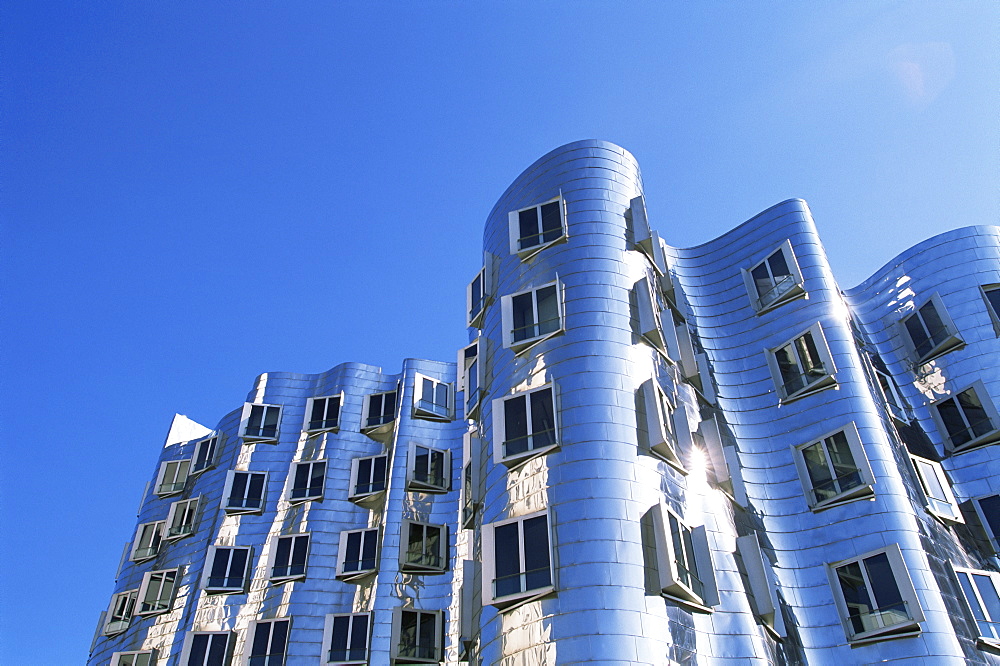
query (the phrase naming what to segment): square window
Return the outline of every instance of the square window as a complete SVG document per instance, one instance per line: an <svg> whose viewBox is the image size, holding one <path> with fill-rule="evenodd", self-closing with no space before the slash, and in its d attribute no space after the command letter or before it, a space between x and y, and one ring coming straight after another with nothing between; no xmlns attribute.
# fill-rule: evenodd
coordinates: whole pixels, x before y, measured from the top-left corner
<svg viewBox="0 0 1000 666"><path fill-rule="evenodd" d="M133 543L133 547L130 555L130 559L135 562L143 561L156 556L159 552L164 529L165 521L157 521L139 525Z"/></svg>
<svg viewBox="0 0 1000 666"><path fill-rule="evenodd" d="M303 429L308 432L337 431L339 427L339 420L342 401L342 394L332 396L310 398L307 402L306 411L306 418Z"/></svg>
<svg viewBox="0 0 1000 666"><path fill-rule="evenodd" d="M481 452L482 440L468 432L463 435L463 462L460 506L461 508L460 525L461 529L472 529L474 525L474 520L481 498Z"/></svg>
<svg viewBox="0 0 1000 666"><path fill-rule="evenodd" d="M790 241L786 240L783 244L773 251L763 260L748 270L742 271L753 308L759 313L765 312L783 303L805 294L803 287L803 278L795 258Z"/></svg>
<svg viewBox="0 0 1000 666"><path fill-rule="evenodd" d="M418 374L415 377L415 389L413 411L415 417L438 421L447 421L451 419L452 409L452 397L451 384Z"/></svg>
<svg viewBox="0 0 1000 666"><path fill-rule="evenodd" d="M223 508L228 513L261 513L264 503L267 478L267 472L256 472L229 470L227 474L227 479L223 495Z"/></svg>
<svg viewBox="0 0 1000 666"><path fill-rule="evenodd" d="M873 487L875 482L856 425L852 422L843 429L811 442L793 448L795 462L810 508L815 511L858 499L871 497L874 492Z"/></svg>
<svg viewBox="0 0 1000 666"><path fill-rule="evenodd" d="M954 452L963 451L1000 440L1000 418L981 381L977 381L968 388L934 404L932 412L945 439L946 448Z"/></svg>
<svg viewBox="0 0 1000 666"><path fill-rule="evenodd" d="M382 455L352 459L351 484L351 492L348 498L353 501L361 501L383 492L386 488L387 470L387 455Z"/></svg>
<svg viewBox="0 0 1000 666"><path fill-rule="evenodd" d="M486 307L490 302L491 285L487 283L489 277L487 269L484 267L469 284L467 288L467 326L474 328L481 328Z"/></svg>
<svg viewBox="0 0 1000 666"><path fill-rule="evenodd" d="M246 403L242 412L240 435L243 440L248 442L255 441L276 441L278 437L281 407L277 405L256 404Z"/></svg>
<svg viewBox="0 0 1000 666"><path fill-rule="evenodd" d="M407 490L421 492L446 492L450 490L451 482L451 465L450 452L411 443L408 453L407 482Z"/></svg>
<svg viewBox="0 0 1000 666"><path fill-rule="evenodd" d="M509 236L511 253L516 254L523 260L528 259L544 249L567 238L564 205L560 196L543 203L509 213Z"/></svg>
<svg viewBox="0 0 1000 666"><path fill-rule="evenodd" d="M548 512L540 512L483 526L483 603L502 607L548 594L554 590L554 580L552 563L551 537Z"/></svg>
<svg viewBox="0 0 1000 666"><path fill-rule="evenodd" d="M705 526L691 528L662 502L650 508L656 547L657 568L662 595L693 609L705 612L711 611L710 607L719 603L715 582L713 565Z"/></svg>
<svg viewBox="0 0 1000 666"><path fill-rule="evenodd" d="M563 328L562 284L557 279L555 282L530 290L502 297L501 304L503 327L503 344L505 348L511 348L517 353L524 351L538 343L561 332Z"/></svg>
<svg viewBox="0 0 1000 666"><path fill-rule="evenodd" d="M319 499L323 498L327 465L326 461L312 461L293 464L294 471L290 498L291 502Z"/></svg>
<svg viewBox="0 0 1000 666"><path fill-rule="evenodd" d="M141 651L114 652L111 659L110 666L155 666L155 651L151 650L144 650Z"/></svg>
<svg viewBox="0 0 1000 666"><path fill-rule="evenodd" d="M246 589L247 576L252 550L248 547L233 547L211 546L208 550L207 560L202 584L207 593L243 593Z"/></svg>
<svg viewBox="0 0 1000 666"><path fill-rule="evenodd" d="M326 615L323 644L327 648L324 664L334 664L338 666L357 665L368 665L368 658L371 617L370 613L357 613L353 614L336 614Z"/></svg>
<svg viewBox="0 0 1000 666"><path fill-rule="evenodd" d="M640 386L644 416L640 431L646 438L644 443L649 452L661 458L679 470L686 473L681 460L676 427L673 418L675 411L670 401L660 385L655 379L649 379ZM682 407L676 411L687 429L686 416Z"/></svg>
<svg viewBox="0 0 1000 666"><path fill-rule="evenodd" d="M225 666L228 662L230 638L230 632L189 632L186 637L180 663L186 666Z"/></svg>
<svg viewBox="0 0 1000 666"><path fill-rule="evenodd" d="M550 384L493 401L494 458L496 462L512 465L532 457L546 453L558 446L558 425L556 417L556 405L554 385Z"/></svg>
<svg viewBox="0 0 1000 666"><path fill-rule="evenodd" d="M808 330L776 348L769 350L766 358L782 402L788 402L821 389L836 386L835 375L836 369L822 332L821 326L817 323Z"/></svg>
<svg viewBox="0 0 1000 666"><path fill-rule="evenodd" d="M201 440L196 444L190 474L198 474L214 466L219 438L218 436L214 436Z"/></svg>
<svg viewBox="0 0 1000 666"><path fill-rule="evenodd" d="M912 357L917 365L925 363L943 354L964 344L964 342L958 335L957 329L948 314L938 294L934 294L922 305L900 321L907 335L905 339L909 342Z"/></svg>
<svg viewBox="0 0 1000 666"><path fill-rule="evenodd" d="M828 565L828 572L834 592L834 599L850 642L857 643L919 633L919 622L924 619L898 545L894 544L889 547L868 553L859 557Z"/></svg>
<svg viewBox="0 0 1000 666"><path fill-rule="evenodd" d="M283 582L289 580L305 578L306 573L309 545L309 533L278 537L274 543L274 548L271 555L270 569L271 571L270 578L272 582Z"/></svg>
<svg viewBox="0 0 1000 666"><path fill-rule="evenodd" d="M991 319L992 324L997 335L1000 335L1000 284L981 285L981 292L986 304L986 309Z"/></svg>
<svg viewBox="0 0 1000 666"><path fill-rule="evenodd" d="M401 571L408 573L436 573L445 571L447 567L447 526L426 524L405 520L402 523L402 534Z"/></svg>
<svg viewBox="0 0 1000 666"><path fill-rule="evenodd" d="M199 506L199 497L172 503L166 520L167 530L166 539L171 540L188 536L194 532Z"/></svg>
<svg viewBox="0 0 1000 666"><path fill-rule="evenodd" d="M396 609L393 620L394 647L392 655L394 664L430 663L440 663L443 659L443 614L439 611L420 611L412 609Z"/></svg>
<svg viewBox="0 0 1000 666"><path fill-rule="evenodd" d="M481 338L477 338L474 342L460 350L458 356L458 367L459 371L458 390L463 393L465 402L464 407L464 414L466 419L474 419L478 417L480 404L482 397L483 377L482 373L483 365L480 359L480 348Z"/></svg>
<svg viewBox="0 0 1000 666"><path fill-rule="evenodd" d="M176 585L179 575L179 569L153 571L145 573L138 594L139 608L134 611L134 615L141 615L161 613L170 610Z"/></svg>
<svg viewBox="0 0 1000 666"><path fill-rule="evenodd" d="M392 429L392 425L396 418L397 391L370 394L365 401L362 419L362 431L370 436L388 434Z"/></svg>
<svg viewBox="0 0 1000 666"><path fill-rule="evenodd" d="M914 466L919 481L926 498L928 510L934 515L946 521L956 523L965 523L963 519L946 474L940 463L911 454L910 458Z"/></svg>
<svg viewBox="0 0 1000 666"><path fill-rule="evenodd" d="M1000 555L1000 495L994 495L976 498L973 502L977 515L994 552Z"/></svg>
<svg viewBox="0 0 1000 666"><path fill-rule="evenodd" d="M290 629L290 619L276 619L274 620L256 620L251 623L249 634L253 636L246 644L247 651L246 666L286 666L286 651Z"/></svg>
<svg viewBox="0 0 1000 666"><path fill-rule="evenodd" d="M114 595L106 615L106 620L103 629L105 635L115 635L128 629L133 616L138 595L138 589L132 589Z"/></svg>
<svg viewBox="0 0 1000 666"><path fill-rule="evenodd" d="M1000 573L960 568L955 567L955 572L958 578L967 605L977 626L979 647L988 646L1000 650Z"/></svg>
<svg viewBox="0 0 1000 666"><path fill-rule="evenodd" d="M341 532L338 553L337 577L345 580L349 580L366 576L377 571L378 539L378 529L368 529L354 530Z"/></svg>
<svg viewBox="0 0 1000 666"><path fill-rule="evenodd" d="M178 461L166 461L161 464L156 484L156 494L162 497L177 494L183 491L186 485L190 467L191 460L180 460Z"/></svg>

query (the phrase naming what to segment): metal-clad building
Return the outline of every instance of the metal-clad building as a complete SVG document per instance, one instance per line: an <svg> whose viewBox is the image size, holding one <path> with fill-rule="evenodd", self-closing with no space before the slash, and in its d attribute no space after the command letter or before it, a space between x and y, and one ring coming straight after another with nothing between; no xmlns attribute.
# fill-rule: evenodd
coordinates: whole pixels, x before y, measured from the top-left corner
<svg viewBox="0 0 1000 666"><path fill-rule="evenodd" d="M501 197L485 223L483 268L468 285L469 342L453 363L407 360L398 376L350 363L320 375L262 374L243 406L209 429L176 417L96 636L90 663L101 666L468 663L479 664L656 664L1000 663L1000 375L1000 228L976 227L946 233L908 250L857 288L844 292L837 286L807 205L798 199L780 203L716 239L694 248L671 248L649 225L638 165L628 152L607 142L583 141L558 148L529 167Z"/></svg>

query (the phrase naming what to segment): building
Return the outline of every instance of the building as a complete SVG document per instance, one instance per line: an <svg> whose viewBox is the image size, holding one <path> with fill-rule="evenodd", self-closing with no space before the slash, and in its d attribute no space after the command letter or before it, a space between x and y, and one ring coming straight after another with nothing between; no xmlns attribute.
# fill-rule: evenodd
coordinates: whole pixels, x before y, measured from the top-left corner
<svg viewBox="0 0 1000 666"><path fill-rule="evenodd" d="M485 224L483 270L468 285L469 342L453 363L407 360L398 374L347 363L320 375L261 374L244 404L209 429L176 416L94 643L91 665L342 664L808 664L893 662L1000 664L1000 363L1000 227L952 230L909 249L853 290L838 289L807 206L800 199L780 203L711 242L687 250L668 246L648 224L638 165L628 152L607 142L583 141L558 148L529 167L500 198Z"/></svg>

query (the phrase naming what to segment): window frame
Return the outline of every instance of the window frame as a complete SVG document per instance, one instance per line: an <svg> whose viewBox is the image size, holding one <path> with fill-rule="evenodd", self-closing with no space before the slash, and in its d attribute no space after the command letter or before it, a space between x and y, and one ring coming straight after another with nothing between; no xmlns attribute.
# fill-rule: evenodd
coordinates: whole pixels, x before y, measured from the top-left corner
<svg viewBox="0 0 1000 666"><path fill-rule="evenodd" d="M481 491L482 439L470 432L465 432L463 436L463 463L461 475L459 527L463 529L474 529L475 518L479 510L482 499Z"/></svg>
<svg viewBox="0 0 1000 666"><path fill-rule="evenodd" d="M410 442L407 451L407 461L406 490L411 492L434 493L446 493L451 491L451 451L446 449L439 449L414 442ZM427 452L428 468L426 481L418 478L417 462L420 455L419 450L424 448ZM436 454L440 455L442 473L440 479L431 479L430 474Z"/></svg>
<svg viewBox="0 0 1000 666"><path fill-rule="evenodd" d="M268 619L255 619L250 622L247 631L247 639L244 645L242 661L242 666L285 666L287 662L287 650L292 627L291 617ZM253 655L253 649L256 642L258 628L262 625L268 624L273 626L269 630L267 642L267 649L271 650L274 637L274 625L285 623L284 639L281 653L267 651L266 655ZM254 657L266 656L266 661L254 661ZM272 662L273 657L280 655L280 660L277 664Z"/></svg>
<svg viewBox="0 0 1000 666"><path fill-rule="evenodd" d="M477 418L481 411L481 404L485 393L484 388L484 364L481 355L481 347L484 339L480 336L468 345L460 349L457 355L458 378L455 393L463 393L463 412L465 419L471 420ZM470 388L474 383L469 379L475 377L474 388Z"/></svg>
<svg viewBox="0 0 1000 666"><path fill-rule="evenodd" d="M448 526L444 524L436 524L404 518L401 522L400 535L399 572L414 574L429 574L442 573L448 570L449 537ZM409 548L411 532L413 527L424 528L421 542L423 546L421 552L425 557L428 553L428 528L438 530L438 538L437 553L430 554L438 559L438 564L429 564L411 561Z"/></svg>
<svg viewBox="0 0 1000 666"><path fill-rule="evenodd" d="M179 664L184 666L223 666L230 663L234 647L236 642L233 638L233 633L229 631L188 631L185 635ZM192 663L192 653L194 649L194 644L198 636L210 636L203 660L199 663ZM214 637L224 637L225 643L221 661L208 661L212 656L212 645Z"/></svg>
<svg viewBox="0 0 1000 666"><path fill-rule="evenodd" d="M666 462L683 474L689 473L682 462L682 440L678 433L681 427L688 428L688 422L684 408L675 404L655 378L649 378L640 387L645 419L644 425L647 438L645 443L648 453Z"/></svg>
<svg viewBox="0 0 1000 666"><path fill-rule="evenodd" d="M132 616L148 616L161 614L171 611L181 576L181 571L180 567L161 569L145 572L138 590L136 605ZM174 574L169 584L169 590L166 595L161 594L167 583L160 583L159 591L155 599L158 604L146 610L142 609L147 603L147 597L153 578L158 574L162 574L165 581L168 574Z"/></svg>
<svg viewBox="0 0 1000 666"><path fill-rule="evenodd" d="M385 435L393 431L400 410L399 386L387 391L382 391L366 394L363 401L361 427L360 432L377 439L379 435ZM375 417L371 417L372 401L376 396L381 396L378 423L369 424L370 420ZM385 414L385 396L393 394L392 414Z"/></svg>
<svg viewBox="0 0 1000 666"><path fill-rule="evenodd" d="M365 456L353 458L351 462L351 478L348 499L353 502L359 503L363 503L367 500L371 500L385 493L388 483L389 461L388 455L383 453L370 456ZM384 459L384 472L382 476L381 488L377 490L369 490L365 492L358 492L359 478L361 465L361 461L368 460L374 460L379 458ZM369 488L374 485L376 466L373 461L371 468Z"/></svg>
<svg viewBox="0 0 1000 666"><path fill-rule="evenodd" d="M368 527L341 531L337 554L336 577L341 580L349 581L366 577L378 571L381 552L381 540L380 529L376 527ZM351 534L362 534L359 546L359 564L365 564L364 552L370 539L374 540L374 553L372 559L373 563L371 567L346 570L348 543Z"/></svg>
<svg viewBox="0 0 1000 666"><path fill-rule="evenodd" d="M283 414L283 406L269 403L252 403L246 402L243 407L240 424L239 437L246 443L258 443L277 442L281 433L281 421ZM260 425L257 433L247 433L253 413L255 407L263 408ZM270 429L268 415L271 409L277 409L273 434L265 433L265 429Z"/></svg>
<svg viewBox="0 0 1000 666"><path fill-rule="evenodd" d="M849 643L856 645L894 638L916 635L920 630L919 623L925 619L900 548L894 543L887 546L836 562L826 564L826 568L836 608ZM839 576L838 570L849 565L862 563L858 568L862 573L862 583L866 591L873 590L870 581L871 574L863 563L883 554L886 556L896 587L896 592L900 599L899 604L904 604L909 611L909 617L890 625L854 632L851 617L864 617L850 614ZM886 613L882 608L876 608L869 616L876 612Z"/></svg>
<svg viewBox="0 0 1000 666"><path fill-rule="evenodd" d="M908 424L910 421L909 413L907 404L896 381L892 375L873 366L872 370L875 376L878 387L882 394L888 412L891 417L902 423Z"/></svg>
<svg viewBox="0 0 1000 666"><path fill-rule="evenodd" d="M871 498L875 492L875 480L866 451L855 422L852 421L819 437L813 438L802 444L791 446L794 460L803 492L811 511L816 512L853 501ZM834 476L836 470L833 466L827 441L843 432L856 470L851 473L859 476L860 483L825 499L819 499L811 477L805 455L805 450L819 444L822 448L830 477L830 481L835 482L847 475Z"/></svg>
<svg viewBox="0 0 1000 666"><path fill-rule="evenodd" d="M481 588L483 605L491 605L506 610L553 593L557 589L556 574L554 533L550 509L537 512L482 525L482 583ZM497 579L496 568L496 531L500 528L517 523L519 570L516 574L523 585L527 585L526 575L543 569L536 569L531 572L525 570L527 566L526 559L527 550L525 546L524 529L525 522L544 517L547 536L547 551L549 582L544 585L501 595L496 595L495 584Z"/></svg>
<svg viewBox="0 0 1000 666"><path fill-rule="evenodd" d="M423 663L438 664L444 660L444 613L440 610L426 610L409 607L403 608L398 607L393 609L391 642L391 664L410 664ZM433 630L434 642L432 655L418 656L403 653L401 644L403 617L407 613L417 614L418 638L420 634L419 629L420 623L424 620L423 616L431 616L434 625ZM414 646L418 648L423 647L418 643Z"/></svg>
<svg viewBox="0 0 1000 666"><path fill-rule="evenodd" d="M189 476L194 476L215 467L221 435L216 433L197 442L191 460L191 464ZM202 455L205 448L207 448L207 454Z"/></svg>
<svg viewBox="0 0 1000 666"><path fill-rule="evenodd" d="M741 272L750 300L751 305L756 314L760 315L770 311L785 303L807 295L804 286L804 279L792 246L790 239L786 239L777 247L768 252L762 259L754 264L748 269L742 267ZM780 284L784 283L788 285L776 292L770 300L764 301L764 296L760 294L756 280L753 276L753 272L762 266L765 267L771 285L765 295L777 289ZM790 283L781 279L776 280L772 274L770 262L771 258L780 253L789 271Z"/></svg>
<svg viewBox="0 0 1000 666"><path fill-rule="evenodd" d="M659 289L655 284L655 277L650 270L647 274L635 283L634 288L638 313L638 322L640 335L643 340L663 354L668 355L668 341L663 322L663 313L669 310L669 306ZM671 313L671 323L673 318Z"/></svg>
<svg viewBox="0 0 1000 666"><path fill-rule="evenodd" d="M222 497L222 507L226 514L261 514L266 503L268 479L269 474L265 471L237 470L227 470L226 480ZM242 499L245 504L241 506L231 504L233 489L237 475L244 475L248 477L245 486L245 493ZM251 499L250 494L254 477L263 477L258 507L246 506L245 503Z"/></svg>
<svg viewBox="0 0 1000 666"><path fill-rule="evenodd" d="M766 350L766 359L781 404L786 404L798 399L838 385L836 378L837 369L820 322L816 322L781 344ZM812 381L793 391L789 391L783 377L776 353L789 346L795 358L796 368L800 379L813 372L800 356L800 352L797 342L809 335L821 363L819 369L826 371Z"/></svg>
<svg viewBox="0 0 1000 666"><path fill-rule="evenodd" d="M919 367L949 352L962 347L965 343L944 305L939 293L935 292L918 306L914 306L912 311L899 320L898 325L901 331L901 337L907 350L909 358L913 360L914 367ZM920 311L930 304L943 326L943 337L936 341L933 335L928 335L928 340L934 344L922 355L917 348L918 344L907 326L907 322L916 317L925 333L929 333L930 329L925 321L925 316Z"/></svg>
<svg viewBox="0 0 1000 666"><path fill-rule="evenodd" d="M325 615L323 637L321 663L330 665L343 666L363 666L369 663L370 648L372 629L372 612L361 612L357 613L337 613ZM344 649L346 659L332 659L334 630L337 618L349 618L348 627L347 644ZM362 648L351 646L355 637L353 631L358 618L363 618L365 629L365 634L362 658L353 658L351 653Z"/></svg>
<svg viewBox="0 0 1000 666"><path fill-rule="evenodd" d="M995 499L998 506L998 512L1000 512L1000 493L989 495L983 495L972 499L972 505L987 538L989 544L995 554L1000 555L1000 514L996 517L996 530L988 518L985 510L982 506L982 500Z"/></svg>
<svg viewBox="0 0 1000 666"><path fill-rule="evenodd" d="M412 417L422 419L443 422L451 421L455 412L455 387L453 383L443 381L422 373L414 373L414 387L412 399ZM433 400L427 402L424 398L427 381L432 385ZM445 405L437 403L437 393L442 388L446 390Z"/></svg>
<svg viewBox="0 0 1000 666"><path fill-rule="evenodd" d="M291 581L302 580L306 578L308 574L309 558L312 545L311 533L304 533L284 534L273 536L267 564L268 580L273 585L280 584ZM288 562L282 566L289 570L284 573L277 573L279 548L282 541L291 541L288 551ZM296 559L296 554L300 552L299 545L304 538L305 543L300 572L292 573L291 568L297 566Z"/></svg>
<svg viewBox="0 0 1000 666"><path fill-rule="evenodd" d="M135 614L135 609L138 602L139 587L113 594L102 628L102 634L106 636L113 636L122 633L128 629ZM122 613L118 614L117 609L120 603L125 604ZM116 621L115 616L121 617Z"/></svg>
<svg viewBox="0 0 1000 666"><path fill-rule="evenodd" d="M761 547L758 534L754 532L744 536L737 537L736 542L737 548L747 573L750 590L753 596L755 613L767 629L778 638L786 638L787 632L782 612L781 599L778 593L779 585L773 566Z"/></svg>
<svg viewBox="0 0 1000 666"><path fill-rule="evenodd" d="M466 315L467 327L481 329L486 309L492 302L492 287L491 272L484 265L466 287ZM479 294L475 293L477 281L479 285Z"/></svg>
<svg viewBox="0 0 1000 666"><path fill-rule="evenodd" d="M338 393L327 395L310 397L307 401L305 411L302 428L304 432L315 434L326 432L339 432L341 424L341 418L344 402L345 393L341 391ZM319 401L325 401L324 419L321 420L322 425L314 426L315 420L313 419L315 407ZM336 416L332 419L329 418L329 405L331 400L336 400ZM328 421L333 421L332 425Z"/></svg>
<svg viewBox="0 0 1000 666"><path fill-rule="evenodd" d="M187 485L187 481L190 475L192 459L183 459L179 460L166 460L161 462L157 476L155 487L155 494L160 497L166 497L176 495L182 493ZM168 479L168 470L174 465L174 470L173 474L169 474L169 482Z"/></svg>
<svg viewBox="0 0 1000 666"><path fill-rule="evenodd" d="M560 192L556 197L509 212L508 217L509 246L510 254L518 256L522 262L533 257L542 251L556 244L567 241L569 237L566 204ZM546 231L543 226L543 217L542 208L552 203L557 203L559 212L560 234L547 242L544 238ZM538 232L529 236L521 237L520 222L521 212L536 211L536 228ZM532 236L541 237L541 242L521 247L521 241Z"/></svg>
<svg viewBox="0 0 1000 666"><path fill-rule="evenodd" d="M676 512L671 509L662 500L649 509L652 515L659 589L662 596L690 609L701 612L713 612L712 607L720 603L715 577L715 567L707 537L707 530L704 525L692 527ZM685 573L700 584L694 587L686 578ZM679 567L679 560L684 560L683 573Z"/></svg>
<svg viewBox="0 0 1000 666"><path fill-rule="evenodd" d="M657 233L649 223L643 194L630 199L628 213L631 218L633 237L635 246L642 254L646 256L651 264L660 275L666 275L668 271L666 259Z"/></svg>
<svg viewBox="0 0 1000 666"><path fill-rule="evenodd" d="M517 292L501 296L501 310L503 347L510 349L516 354L523 353L542 342L565 332L565 302L564 285L557 275L555 280ZM536 330L540 325L538 307L538 292L553 287L556 300L557 326L554 330L528 337L515 339L514 334L514 299L527 294L532 294L532 325Z"/></svg>
<svg viewBox="0 0 1000 666"><path fill-rule="evenodd" d="M1000 312L994 305L990 299L989 294L993 292L1000 294L1000 283L983 284L979 287L981 295L986 305L987 312L990 318L995 334L1000 337Z"/></svg>
<svg viewBox="0 0 1000 666"><path fill-rule="evenodd" d="M181 500L171 503L165 523L165 532L161 539L161 546L164 541L172 541L187 537L193 534L197 531L197 526L200 510L200 496ZM175 531L175 518L179 509L185 512L186 515L188 505L193 505L192 513L190 522L180 524L179 527L187 526L191 529L184 531Z"/></svg>
<svg viewBox="0 0 1000 666"><path fill-rule="evenodd" d="M933 515L949 523L964 523L958 503L952 490L951 483L941 463L910 453L909 457L920 486L925 498L926 509ZM931 483L928 478L930 474L934 474L934 481L945 497L936 497L930 492Z"/></svg>
<svg viewBox="0 0 1000 666"><path fill-rule="evenodd" d="M209 594L242 594L246 593L250 572L252 568L253 548L248 546L229 546L213 545L208 547L201 583L202 589ZM246 556L243 566L242 576L238 577L241 583L237 586L228 584L220 585L212 585L212 574L215 568L216 559L221 551L245 551ZM227 572L224 582L228 583L237 577L232 575L233 554L230 552L226 566Z"/></svg>
<svg viewBox="0 0 1000 666"><path fill-rule="evenodd" d="M166 524L166 520L161 520L138 524L129 557L130 561L135 562L142 562L156 557L161 551L165 534ZM157 532L150 540L156 546L144 546L143 549L147 550L152 549L152 552L141 554L138 553L147 527Z"/></svg>
<svg viewBox="0 0 1000 666"><path fill-rule="evenodd" d="M289 484L286 500L290 503L295 504L317 500L322 500L325 496L325 490L329 468L328 462L325 458L320 460L298 461L292 463L288 474ZM307 478L309 484L303 489L308 493L303 495L296 495L300 467L309 467ZM318 492L314 492L312 481L315 476L314 469L315 465L322 465L323 469L320 479L320 486Z"/></svg>
<svg viewBox="0 0 1000 666"><path fill-rule="evenodd" d="M515 467L528 460L557 450L560 446L560 426L559 403L557 388L553 381L536 387L520 391L493 400L492 412L493 422L493 455L495 463ZM530 447L523 452L505 455L506 435L506 402L523 397L525 404L525 416L528 432L526 436ZM553 415L553 424L551 428L532 433L531 394L550 390ZM534 439L540 433L544 433L552 431L553 443L543 444L537 448L533 447Z"/></svg>
<svg viewBox="0 0 1000 666"><path fill-rule="evenodd" d="M977 629L977 647L981 648L986 647L1000 650L1000 611L995 618L990 613L990 604L984 603L982 596L982 590L972 577L975 576L989 580L992 584L994 594L1000 596L1000 573L993 571L980 570L956 566L952 562L952 566L959 588L962 592L961 596ZM989 625L992 635L988 636L984 635L982 628L983 624ZM970 589L973 593L978 608L974 608L969 596ZM968 586L963 583L962 575L968 576L970 582Z"/></svg>
<svg viewBox="0 0 1000 666"><path fill-rule="evenodd" d="M125 662L121 661L123 657L134 656L146 656L150 657L146 661L146 666L155 666L157 653L155 649L147 650L117 651L112 653L110 666L123 666ZM135 666L135 660L128 666Z"/></svg>
<svg viewBox="0 0 1000 666"><path fill-rule="evenodd" d="M1000 416L982 380L977 380L960 390L951 391L950 395L931 404L931 414L942 438L946 450L952 453L960 453L1000 441ZM976 437L974 427L978 424L970 424L969 418L961 404L959 397L968 391L972 392L986 414L986 420L993 428ZM972 438L960 444L955 443L943 417L940 412L941 405L953 401L956 408L966 426L961 432L971 431Z"/></svg>

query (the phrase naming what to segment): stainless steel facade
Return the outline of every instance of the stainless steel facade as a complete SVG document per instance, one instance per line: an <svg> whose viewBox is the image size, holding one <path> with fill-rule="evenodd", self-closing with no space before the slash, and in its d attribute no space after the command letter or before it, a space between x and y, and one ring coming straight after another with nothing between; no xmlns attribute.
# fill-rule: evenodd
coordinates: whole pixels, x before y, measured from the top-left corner
<svg viewBox="0 0 1000 666"><path fill-rule="evenodd" d="M142 503L135 540L126 548L113 603L139 589L135 612L103 615L89 663L104 665L148 650L154 664L281 663L669 664L1000 663L1000 599L994 606L1000 512L1000 368L1000 228L979 227L948 232L908 250L854 290L838 288L805 202L784 201L709 243L693 248L670 248L649 226L638 165L628 151L607 142L583 141L556 149L528 168L501 197L485 224L483 269L469 286L470 344L453 364L408 360L397 376L360 364L343 364L322 375L262 374L243 407L224 417L213 431L177 419L160 461L201 461L209 438L218 437L213 466L185 474L161 463ZM246 588L219 591L207 582L227 566L219 551L248 559ZM359 460L387 455L385 490L359 495ZM377 563L351 572L344 555L365 542L364 529L377 533ZM283 640L269 620L289 621L285 660L250 657ZM167 521L155 554L135 556L147 543L141 527ZM385 392L399 391L387 424L368 425ZM309 462L324 462L321 492L302 488ZM259 509L248 474L267 472ZM267 406L281 407L277 435L268 432ZM309 535L303 563L295 563L295 537ZM365 624L363 638L344 638L354 622ZM170 595L155 594L176 569ZM198 497L194 523L181 513ZM313 420L330 416L336 403L336 427Z"/></svg>

